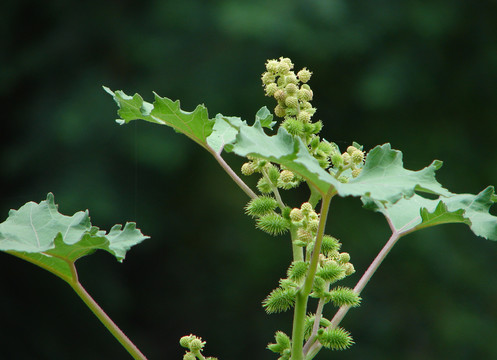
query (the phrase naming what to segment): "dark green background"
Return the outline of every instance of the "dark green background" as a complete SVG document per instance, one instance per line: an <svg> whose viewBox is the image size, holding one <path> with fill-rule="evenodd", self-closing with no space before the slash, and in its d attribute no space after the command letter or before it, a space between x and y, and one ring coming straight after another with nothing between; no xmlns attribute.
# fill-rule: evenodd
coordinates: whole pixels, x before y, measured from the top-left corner
<svg viewBox="0 0 497 360"><path fill-rule="evenodd" d="M112 224L133 221L152 238L129 252L123 265L104 252L78 261L81 282L150 359L182 359L178 338L192 332L209 341L205 353L224 359L276 359L265 347L276 330L291 331L291 314L266 315L259 304L285 273L290 254L288 238L271 238L253 229L253 222L242 213L247 197L200 147L168 128L138 122L125 126L116 125L116 105L100 86L140 93L149 101L153 92L182 101L182 109L191 110L199 103L205 103L213 117L218 112L251 120L262 105L275 106L271 100L264 97L259 78L267 58L291 57L298 68L306 66L315 73L310 83L315 94L316 118L324 121L323 136L345 148L354 139L369 149L386 141L404 152L406 168L418 170L436 159L445 160L437 178L452 191L477 193L489 184L497 184L497 153L495 143L497 128L497 4L494 0L358 1L353 0L265 1L66 1L29 2L12 0L3 5L0 17L0 94L3 108L0 129L1 220L28 200L41 201L52 191L64 215L89 208L94 224L108 230ZM451 225L424 231L402 239L363 292L363 306L350 312L342 325L352 332L357 344L344 353L322 352L321 359L497 359L497 244L475 236L463 225ZM62 281L7 254L0 254L0 359L129 359L127 354ZM382 216L364 211L358 199L339 199L333 202L328 230L341 239L358 271L348 283L354 285L390 234ZM286 200L294 206L308 195L304 192ZM242 160L228 154L227 159L238 170Z"/></svg>

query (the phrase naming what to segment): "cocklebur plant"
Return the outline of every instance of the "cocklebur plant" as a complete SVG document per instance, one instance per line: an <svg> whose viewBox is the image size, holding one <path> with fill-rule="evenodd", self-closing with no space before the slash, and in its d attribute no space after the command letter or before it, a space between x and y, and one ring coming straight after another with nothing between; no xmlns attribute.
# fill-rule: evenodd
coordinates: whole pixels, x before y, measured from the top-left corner
<svg viewBox="0 0 497 360"><path fill-rule="evenodd" d="M317 110L311 103L315 95L309 83L314 73L305 68L295 72L291 59L283 57L266 61L266 68L261 77L264 93L275 100L274 116L282 119L275 134L268 135L277 124L266 106L259 110L252 125L239 118L219 114L210 119L204 106L200 105L192 112L182 111L179 102L155 95L154 103L145 102L140 95L128 96L124 92L105 89L119 105L117 123L124 124L138 119L172 127L190 138L210 153L235 182L251 198L245 208L245 213L254 219L256 227L271 236L289 235L293 257L288 263L287 277L279 280L278 286L261 302L267 314L293 310L292 328L276 332L275 341L267 347L281 359L313 359L322 347L334 350L348 349L354 342L350 333L338 326L349 309L361 305L360 293L390 250L401 237L424 228L447 223L463 223L469 225L474 234L497 241L497 217L489 215L489 208L497 199L493 187L488 187L478 194L455 194L444 188L435 178L435 172L443 164L437 160L418 172L403 168L401 152L386 144L373 148L367 153L360 144L353 142L343 151L335 143L321 138L319 134L326 122L315 120ZM339 281L355 273L354 266L345 248L325 227L331 201L336 196L361 198L365 208L384 214L393 234L353 289L341 286ZM303 187L308 188L309 200L301 204L286 204L284 192ZM222 158L222 152L232 152L247 159L238 175ZM246 185L240 176L257 176L257 192ZM336 314L331 320L323 316L324 305L338 307ZM312 311L308 305L309 298L317 299L316 308Z"/></svg>
<svg viewBox="0 0 497 360"><path fill-rule="evenodd" d="M339 326L347 311L362 304L361 292L386 256L399 239L408 234L425 228L448 223L464 223L477 235L492 240L497 240L497 218L489 213L490 206L497 200L493 187L489 186L478 194L455 194L444 188L435 178L435 172L443 165L438 159L419 171L406 170L403 166L401 152L385 144L366 151L355 141L342 151L334 142L323 139L319 134L326 122L315 120L316 110L311 103L315 95L309 84L313 73L305 68L295 72L290 58L268 60L261 78L265 95L275 99L274 115L281 119L276 133L272 130L278 123L266 107L259 109L252 125L239 118L219 114L210 119L206 108L201 104L192 112L182 111L179 102L155 95L154 103L145 102L140 95L129 96L122 92L104 88L118 104L119 125L140 119L160 125L166 125L187 136L211 154L226 172L249 198L245 211L257 228L271 236L288 236L292 253L285 276L262 301L263 308L269 314L293 310L293 324L286 329L276 331L273 341L266 347L280 359L312 360L323 347L332 350L345 350L354 344L351 332ZM7 220L0 225L0 249L47 269L68 282L89 307L136 360L146 358L112 322L80 286L74 264L77 259L97 249L109 251L121 261L127 249L147 238L131 224L114 228L107 234L90 225L86 212L67 217L58 214L51 193L46 201L39 204L28 203L17 211L11 211ZM360 197L365 209L376 211L385 216L392 233L387 242L353 289L340 285L340 281L356 273L351 256L347 251L347 238L342 244L326 226L331 201L336 197ZM202 353L206 342L193 334L180 338L180 345L186 349L183 359L206 359ZM246 159L240 170L241 175L231 168L222 157L223 152L232 152ZM309 199L300 205L285 202L285 191L306 191ZM252 189L241 179L246 176L257 176L256 190ZM324 306L338 308L334 317L328 319L323 312Z"/></svg>

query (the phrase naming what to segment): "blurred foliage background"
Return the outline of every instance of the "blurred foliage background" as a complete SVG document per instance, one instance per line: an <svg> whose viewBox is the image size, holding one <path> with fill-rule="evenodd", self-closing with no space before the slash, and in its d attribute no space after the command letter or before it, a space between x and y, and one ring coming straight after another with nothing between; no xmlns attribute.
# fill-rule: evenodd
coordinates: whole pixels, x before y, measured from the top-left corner
<svg viewBox="0 0 497 360"><path fill-rule="evenodd" d="M0 17L0 93L3 111L0 132L1 219L27 201L41 201L52 191L64 215L89 208L94 225L108 229L115 223L133 221L152 238L131 251L122 265L103 252L78 261L81 283L150 359L182 359L178 338L192 332L209 341L204 353L224 359L275 359L265 347L277 329L291 333L291 313L267 316L259 304L285 274L291 250L286 237L271 238L254 229L252 221L242 213L247 198L203 149L167 128L139 122L120 127L115 122L117 106L101 86L138 93L152 101L152 91L182 102L183 109L190 110L204 102L213 116L219 112L252 120L260 106L274 107L272 100L264 97L260 81L266 59L289 56L299 69L306 66L315 73L311 82L319 118L325 122L323 136L345 147L354 140L370 148L386 142L403 151L406 168L418 170L437 158L445 161L437 177L450 191L476 193L490 184L497 184L496 118L497 96L497 2L489 0L358 1L354 0L150 1L52 1L43 2L19 1L5 2ZM350 312L341 325L351 331L357 344L344 353L322 352L321 359L497 359L497 245L473 235L464 225L450 225L413 234L400 241L363 293L363 306ZM128 359L126 353L62 280L6 254L0 254L0 359ZM340 199L333 202L328 231L340 238L358 270L348 284L353 286L390 235L382 216L361 209L360 200ZM305 189L286 200L293 206L307 197ZM242 161L228 154L227 160L238 170Z"/></svg>

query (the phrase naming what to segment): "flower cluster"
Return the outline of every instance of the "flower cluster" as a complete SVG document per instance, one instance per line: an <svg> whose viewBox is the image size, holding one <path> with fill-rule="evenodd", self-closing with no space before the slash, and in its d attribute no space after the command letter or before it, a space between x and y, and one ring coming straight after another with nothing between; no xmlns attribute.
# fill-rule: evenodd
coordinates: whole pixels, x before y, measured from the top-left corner
<svg viewBox="0 0 497 360"><path fill-rule="evenodd" d="M266 160L248 156L249 161L243 164L241 170L242 174L247 176L257 173L262 175L258 182L257 187L260 192L264 194L272 193L277 188L288 190L297 187L303 180L300 176L287 169L282 166L278 166Z"/></svg>
<svg viewBox="0 0 497 360"><path fill-rule="evenodd" d="M187 336L183 336L180 340L180 345L183 347L188 349L184 355L182 360L194 360L198 359L209 360L218 360L214 357L209 357L205 358L201 353L202 350L206 343L201 338L191 334Z"/></svg>
<svg viewBox="0 0 497 360"><path fill-rule="evenodd" d="M357 144L353 144L355 145L347 147L347 151L342 154L341 155L339 151L335 151L332 153L330 158L333 165L333 169L329 172L334 174L337 179L342 182L348 182L350 176L353 178L357 177L361 172L364 161L365 156L361 146ZM348 171L349 175L347 176L347 172Z"/></svg>
<svg viewBox="0 0 497 360"><path fill-rule="evenodd" d="M313 97L313 91L307 83L310 80L312 73L305 68L297 72L297 74L293 71L294 65L289 58L280 57L280 60L268 60L266 64L266 71L262 75L262 81L266 96L274 97L277 102L274 112L276 116L284 118L284 122L281 125L291 134L300 137L308 143L314 134L317 134L322 128L322 121L312 123L311 119L317 110L310 103Z"/></svg>

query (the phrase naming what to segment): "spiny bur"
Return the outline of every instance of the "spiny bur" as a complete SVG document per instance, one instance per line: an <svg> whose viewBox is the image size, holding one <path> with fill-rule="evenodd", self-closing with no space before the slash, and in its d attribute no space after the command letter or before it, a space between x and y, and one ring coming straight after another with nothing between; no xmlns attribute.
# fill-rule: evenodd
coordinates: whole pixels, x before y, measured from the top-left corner
<svg viewBox="0 0 497 360"><path fill-rule="evenodd" d="M253 217L258 217L272 213L274 209L276 209L278 205L277 201L273 197L267 196L261 196L251 199L245 208L245 212L249 215Z"/></svg>
<svg viewBox="0 0 497 360"><path fill-rule="evenodd" d="M264 215L257 219L256 223L256 227L265 232L271 235L275 236L280 235L284 233L288 230L289 226L289 222L281 216L275 213Z"/></svg>
<svg viewBox="0 0 497 360"><path fill-rule="evenodd" d="M344 329L339 327L335 329L320 329L317 336L319 341L324 347L329 348L333 350L343 350L347 349L354 344L354 342L349 332Z"/></svg>
<svg viewBox="0 0 497 360"><path fill-rule="evenodd" d="M347 306L356 307L360 305L361 299L359 295L352 289L344 287L337 287L330 292L330 299L336 307Z"/></svg>

